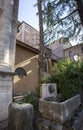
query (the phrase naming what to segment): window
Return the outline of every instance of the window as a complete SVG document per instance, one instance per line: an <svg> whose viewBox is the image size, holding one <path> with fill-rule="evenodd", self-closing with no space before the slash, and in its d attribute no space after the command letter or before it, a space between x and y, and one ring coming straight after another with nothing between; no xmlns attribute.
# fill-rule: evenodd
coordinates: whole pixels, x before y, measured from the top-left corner
<svg viewBox="0 0 83 130"><path fill-rule="evenodd" d="M69 51L69 56L70 58L73 57L73 52L71 51Z"/></svg>
<svg viewBox="0 0 83 130"><path fill-rule="evenodd" d="M28 32L29 32L29 27L27 26L25 26L25 31Z"/></svg>
<svg viewBox="0 0 83 130"><path fill-rule="evenodd" d="M49 60L45 59L44 64L44 71L48 72L48 61Z"/></svg>

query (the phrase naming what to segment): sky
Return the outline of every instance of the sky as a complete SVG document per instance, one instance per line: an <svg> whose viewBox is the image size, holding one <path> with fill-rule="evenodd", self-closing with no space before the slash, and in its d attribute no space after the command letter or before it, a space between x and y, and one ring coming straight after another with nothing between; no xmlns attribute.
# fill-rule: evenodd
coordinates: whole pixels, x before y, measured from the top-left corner
<svg viewBox="0 0 83 130"><path fill-rule="evenodd" d="M37 2L37 0L19 0L19 10L18 19L20 22L24 21L36 29L39 30L39 23L38 16L36 15L37 11L38 13L37 6L35 8L34 6ZM73 45L75 43L76 45L76 40L74 41L73 39Z"/></svg>
<svg viewBox="0 0 83 130"><path fill-rule="evenodd" d="M37 0L19 0L19 10L18 19L20 22L25 21L26 22L33 27L38 30L39 30L39 22L38 24L39 20L38 22L38 16L35 14L38 12L37 7L33 7L35 6L33 5L37 3Z"/></svg>

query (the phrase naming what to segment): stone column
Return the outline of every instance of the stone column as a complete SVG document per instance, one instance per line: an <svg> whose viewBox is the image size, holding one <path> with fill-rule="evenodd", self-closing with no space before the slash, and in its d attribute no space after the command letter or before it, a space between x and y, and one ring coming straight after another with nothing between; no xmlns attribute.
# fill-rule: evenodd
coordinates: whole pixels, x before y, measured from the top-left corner
<svg viewBox="0 0 83 130"><path fill-rule="evenodd" d="M9 105L12 101L12 85L13 83L12 78L13 77L9 76L4 77L0 76L0 130L2 125L2 127L6 127L1 124L5 124L3 123L7 120L8 116L8 109Z"/></svg>
<svg viewBox="0 0 83 130"><path fill-rule="evenodd" d="M33 125L34 117L34 113L33 106L30 104L25 104L27 103L22 104L12 103L11 105L10 103L9 110L8 127L8 130L34 130L34 123Z"/></svg>
<svg viewBox="0 0 83 130"><path fill-rule="evenodd" d="M13 82L13 78L11 74L12 72L13 74L14 68L15 51L16 41L16 32L17 34L16 19L17 18L14 14L14 12L16 8L15 9L17 2L16 4L16 0L0 0L0 123L1 123L6 120L7 120L8 116L8 109L9 105L12 101L12 96ZM18 10L18 6L17 4L17 8Z"/></svg>
<svg viewBox="0 0 83 130"><path fill-rule="evenodd" d="M12 28L11 32L11 36L10 43L11 43L9 48L10 52L9 51L10 62L10 66L12 69L13 72L14 70L15 57L16 43L16 36L17 32L18 20L17 22L18 10L19 0L14 0L13 11L12 25L11 28Z"/></svg>

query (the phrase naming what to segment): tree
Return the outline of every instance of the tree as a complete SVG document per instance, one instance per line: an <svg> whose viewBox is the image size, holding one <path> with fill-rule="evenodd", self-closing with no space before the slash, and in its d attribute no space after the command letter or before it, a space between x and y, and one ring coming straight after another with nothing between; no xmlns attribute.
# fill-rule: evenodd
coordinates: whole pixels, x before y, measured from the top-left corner
<svg viewBox="0 0 83 130"><path fill-rule="evenodd" d="M76 0L77 2L78 7L78 11L81 21L83 27L83 13L82 15L83 9L83 0Z"/></svg>
<svg viewBox="0 0 83 130"><path fill-rule="evenodd" d="M83 0L42 0L42 5L43 11L41 10L43 17L44 23L46 23L46 27L44 35L45 36L44 38L46 43L52 42L52 40L58 36L62 34L62 35L67 37L68 38L76 37L79 33L80 34L82 26L83 26L83 14L82 16L83 8ZM83 105L83 86L79 86L81 87L81 101ZM43 28L43 25L42 26Z"/></svg>
<svg viewBox="0 0 83 130"><path fill-rule="evenodd" d="M41 6L42 0L38 0L37 3L38 3L38 7L39 19L39 26L40 38L40 42L39 55L39 59L38 57L39 63L38 61L39 65L39 72L38 70L39 78L39 87L40 85L40 80L42 75L43 61L43 55L44 41L43 29L43 25L42 12L42 4Z"/></svg>
<svg viewBox="0 0 83 130"><path fill-rule="evenodd" d="M46 80L45 81L44 83L57 83L57 87L58 93L62 93L64 101L65 100L69 98L78 94L79 94L80 90L80 86L83 86L83 63L82 61L78 62L72 61L69 59L62 59L64 60L60 60L56 63L55 63L52 71L50 77L49 75L47 79L47 77L42 78Z"/></svg>
<svg viewBox="0 0 83 130"><path fill-rule="evenodd" d="M82 2L78 0L49 0L51 1L47 0L43 0L43 1L44 4L42 4L43 8L43 14L44 22L46 26L45 32L44 36L45 34L45 40L47 44L50 40L55 40L55 38L57 38L61 36L61 35L67 38L73 38L77 37L78 33L79 35L81 31L83 18L82 13L83 11L82 6ZM81 22L80 20L81 18Z"/></svg>

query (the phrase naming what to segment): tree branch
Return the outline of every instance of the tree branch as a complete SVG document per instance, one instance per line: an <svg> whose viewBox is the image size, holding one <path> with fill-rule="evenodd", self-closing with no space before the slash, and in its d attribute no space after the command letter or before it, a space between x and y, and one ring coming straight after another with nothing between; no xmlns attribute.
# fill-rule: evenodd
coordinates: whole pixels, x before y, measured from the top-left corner
<svg viewBox="0 0 83 130"><path fill-rule="evenodd" d="M75 10L71 13L65 17L61 19L58 21L56 21L58 22L54 24L54 26L59 23L65 19L69 17L73 14L79 10L77 9Z"/></svg>

